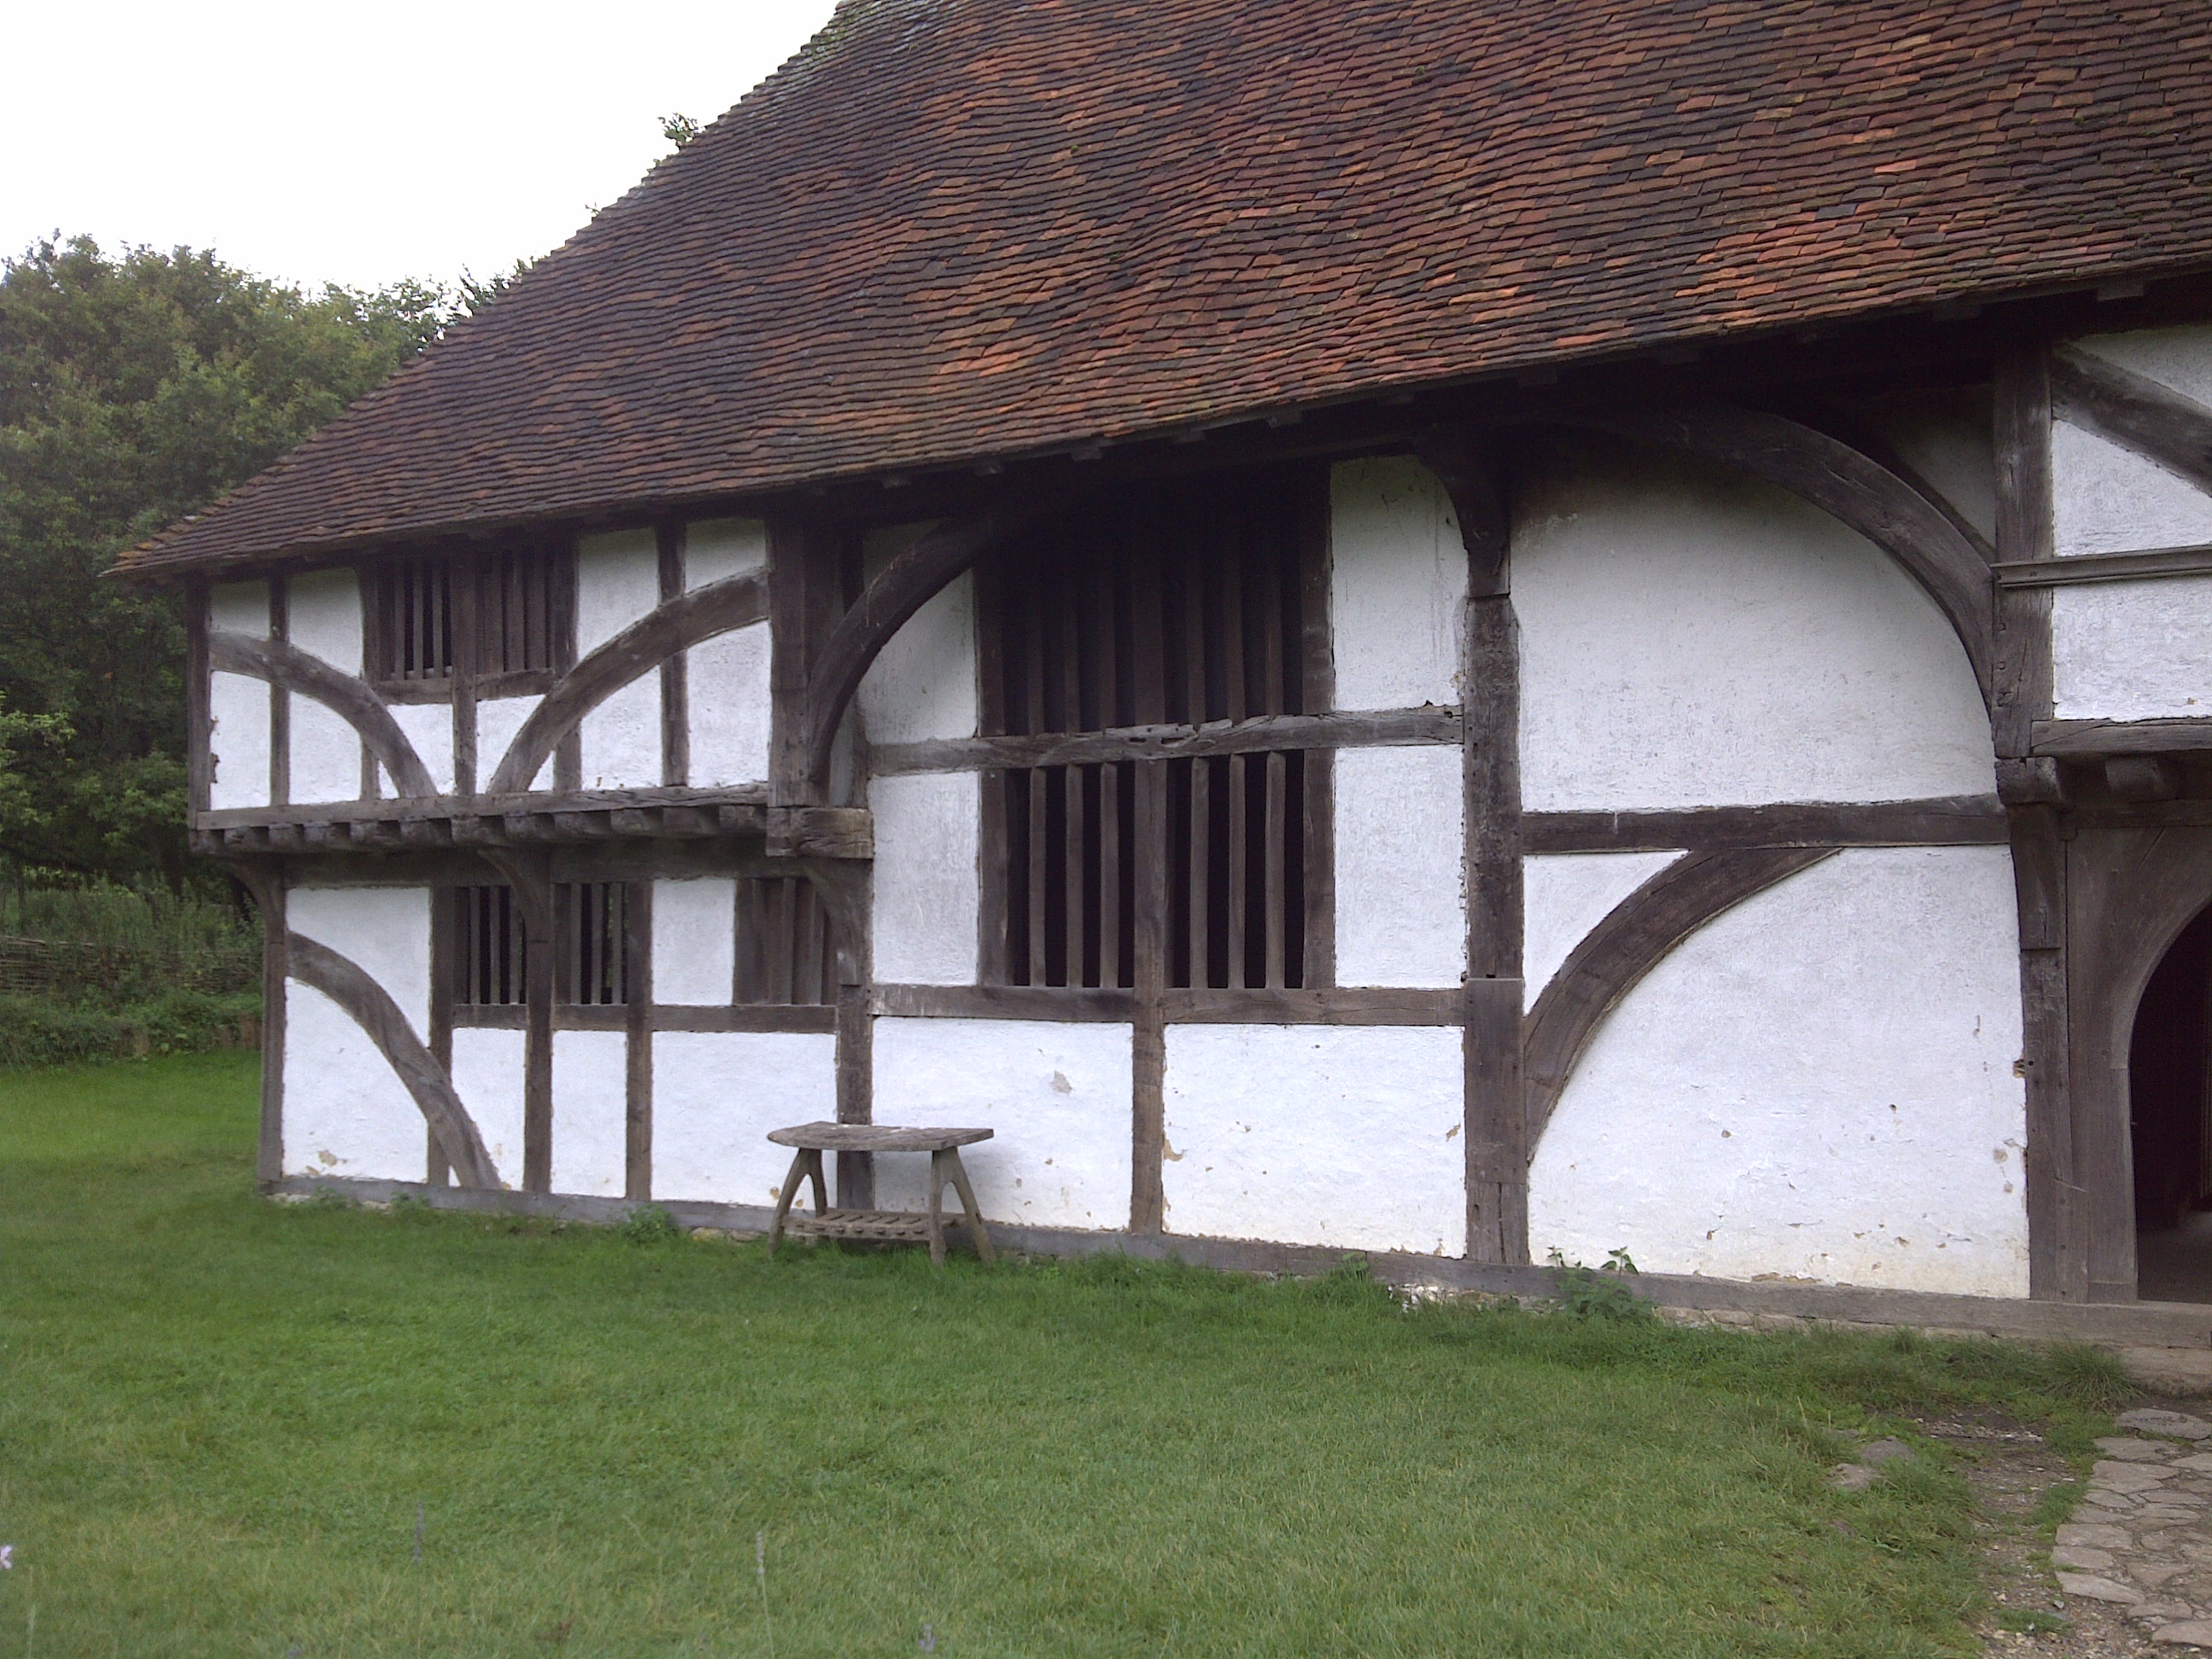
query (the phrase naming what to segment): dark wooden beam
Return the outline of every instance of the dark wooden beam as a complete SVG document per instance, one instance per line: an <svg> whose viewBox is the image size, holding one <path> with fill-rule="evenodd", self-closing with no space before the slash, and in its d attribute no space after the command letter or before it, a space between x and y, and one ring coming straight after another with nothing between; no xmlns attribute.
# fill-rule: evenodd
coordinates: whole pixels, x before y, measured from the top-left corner
<svg viewBox="0 0 2212 1659"><path fill-rule="evenodd" d="M2050 392L2056 415L2150 460L2204 490L2212 491L2212 410L2145 376L2079 349L2060 348L2050 359Z"/></svg>
<svg viewBox="0 0 2212 1659"><path fill-rule="evenodd" d="M1802 803L1620 812L1579 811L1528 813L1523 820L1525 848L1531 854L1680 849L1692 851L1781 846L2002 845L2008 835L2003 807L1996 797L1966 796L1909 801L1858 804Z"/></svg>
<svg viewBox="0 0 2212 1659"><path fill-rule="evenodd" d="M1676 945L1720 915L1788 878L1836 854L1834 848L1778 848L1692 854L1657 873L1615 907L1571 951L1525 1018L1524 1047L1528 1114L1526 1144L1533 1152L1565 1086L1601 1021Z"/></svg>
<svg viewBox="0 0 2212 1659"><path fill-rule="evenodd" d="M535 1192L550 1191L552 1116L552 1055L556 955L554 896L550 856L544 852L518 848L486 848L481 855L512 888L523 921L526 942L526 1034L524 1105L524 1189Z"/></svg>
<svg viewBox="0 0 2212 1659"><path fill-rule="evenodd" d="M2042 756L2083 757L2124 754L2173 753L2212 749L2212 718L2128 721L2098 720L2035 720L2031 727L2033 753Z"/></svg>
<svg viewBox="0 0 2212 1659"><path fill-rule="evenodd" d="M676 651L660 663L661 720L664 785L680 787L689 782L689 738L690 727L688 654ZM687 544L685 527L680 523L663 523L656 530L660 603L665 606L680 599L685 592Z"/></svg>
<svg viewBox="0 0 2212 1659"><path fill-rule="evenodd" d="M625 957L625 1000L623 1010L625 1032L625 1197L641 1201L653 1197L653 883L650 879L626 882L623 895L623 947Z"/></svg>
<svg viewBox="0 0 2212 1659"><path fill-rule="evenodd" d="M1362 746L1457 745L1462 741L1462 712L1455 707L1425 706L1413 708L1364 712L1266 715L1198 725L1170 724L1113 728L1086 733L1026 735L934 740L871 747L868 757L872 776L1176 759L1296 748L1311 751Z"/></svg>
<svg viewBox="0 0 2212 1659"><path fill-rule="evenodd" d="M341 672L282 641L260 639L211 629L204 635L210 668L262 679L281 689L310 697L339 714L360 733L370 753L381 763L401 796L408 798L435 797L437 792L426 768L381 700L365 681Z"/></svg>
<svg viewBox="0 0 2212 1659"><path fill-rule="evenodd" d="M2021 562L2000 562L1994 567L2001 590L2068 586L2212 574L2212 546L2184 546L2130 552L2045 557Z"/></svg>
<svg viewBox="0 0 2212 1659"><path fill-rule="evenodd" d="M760 575L750 573L692 591L659 606L596 648L562 677L521 726L493 775L487 793L495 794L526 792L543 764L577 728L583 717L605 698L690 647L717 635L764 619L768 613L768 584Z"/></svg>
<svg viewBox="0 0 2212 1659"><path fill-rule="evenodd" d="M287 942L289 975L325 994L358 1023L409 1091L463 1186L497 1189L500 1178L477 1127L453 1089L449 1075L416 1036L402 1012L380 985L356 964L315 940L291 933Z"/></svg>
<svg viewBox="0 0 2212 1659"><path fill-rule="evenodd" d="M262 972L262 1047L256 1182L264 1193L283 1177L283 1080L289 970L289 935L285 917L288 872L280 860L239 860L231 866L254 899L264 933Z"/></svg>

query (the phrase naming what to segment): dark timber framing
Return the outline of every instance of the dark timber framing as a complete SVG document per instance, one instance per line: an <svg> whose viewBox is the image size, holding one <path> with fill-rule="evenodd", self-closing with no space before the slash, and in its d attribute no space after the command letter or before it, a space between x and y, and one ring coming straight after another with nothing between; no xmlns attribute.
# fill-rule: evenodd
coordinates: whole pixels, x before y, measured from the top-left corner
<svg viewBox="0 0 2212 1659"><path fill-rule="evenodd" d="M2160 465L2204 490L2212 491L2212 410L2148 378L2079 348L2062 347L2049 358L2049 389L2057 415Z"/></svg>

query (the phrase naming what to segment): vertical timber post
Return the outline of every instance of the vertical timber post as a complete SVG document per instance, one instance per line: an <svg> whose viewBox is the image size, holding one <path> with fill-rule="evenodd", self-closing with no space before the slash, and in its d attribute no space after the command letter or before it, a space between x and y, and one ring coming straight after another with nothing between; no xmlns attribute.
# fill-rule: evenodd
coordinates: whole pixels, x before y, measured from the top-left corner
<svg viewBox="0 0 2212 1659"><path fill-rule="evenodd" d="M1997 592L1991 731L2001 794L2007 806L2019 915L2027 1112L2026 1182L2030 1244L2030 1294L2039 1298L2079 1301L2090 1296L2087 1197L2077 1176L2069 1030L2065 852L2061 825L2062 793L2056 761L2032 756L2033 721L2050 717L2052 707L2051 589L2014 586ZM2053 557L2050 447L2051 405L2045 352L2039 343L2007 350L1995 365L1993 435L1997 492L1996 556L2006 563L2041 562Z"/></svg>
<svg viewBox="0 0 2212 1659"><path fill-rule="evenodd" d="M654 990L653 974L653 884L648 876L623 884L625 1042L625 1198L641 1201L652 1198L653 1115L653 1044Z"/></svg>

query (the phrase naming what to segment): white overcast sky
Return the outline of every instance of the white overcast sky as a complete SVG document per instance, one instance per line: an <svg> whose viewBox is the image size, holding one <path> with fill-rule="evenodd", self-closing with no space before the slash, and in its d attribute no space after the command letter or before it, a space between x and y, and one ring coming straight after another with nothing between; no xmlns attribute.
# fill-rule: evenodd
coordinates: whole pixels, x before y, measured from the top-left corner
<svg viewBox="0 0 2212 1659"><path fill-rule="evenodd" d="M376 286L408 276L451 283L465 266L483 276L553 247L632 185L666 149L659 118L674 111L711 120L794 52L829 18L833 0L663 0L635 6L483 0L416 9L219 1L0 0L9 87L0 100L0 258L15 257L41 235L89 233L112 251L124 243L212 247L229 263L292 282Z"/></svg>

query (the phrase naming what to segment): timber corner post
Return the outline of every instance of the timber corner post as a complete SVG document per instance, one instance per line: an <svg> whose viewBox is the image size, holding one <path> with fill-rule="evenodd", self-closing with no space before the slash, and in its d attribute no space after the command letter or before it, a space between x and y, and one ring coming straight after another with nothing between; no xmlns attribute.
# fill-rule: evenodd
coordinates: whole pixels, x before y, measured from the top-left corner
<svg viewBox="0 0 2212 1659"><path fill-rule="evenodd" d="M1519 632L1510 596L1510 510L1500 462L1492 446L1465 429L1432 432L1421 444L1420 457L1444 486L1468 559L1462 674L1464 871L1468 925L1463 1039L1467 1255L1480 1263L1521 1266L1528 1261L1528 1173L1530 1154L1523 1074L1523 854L1518 756Z"/></svg>

